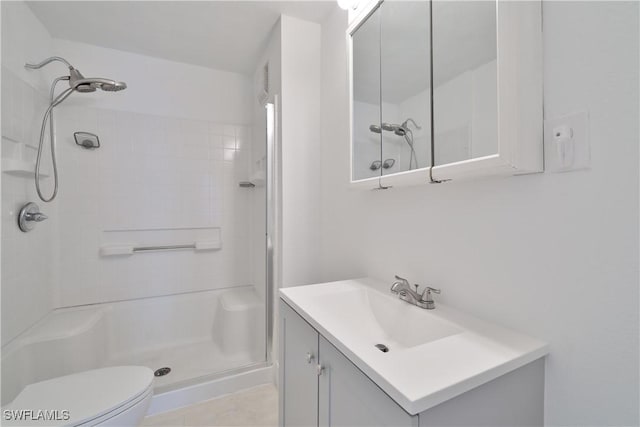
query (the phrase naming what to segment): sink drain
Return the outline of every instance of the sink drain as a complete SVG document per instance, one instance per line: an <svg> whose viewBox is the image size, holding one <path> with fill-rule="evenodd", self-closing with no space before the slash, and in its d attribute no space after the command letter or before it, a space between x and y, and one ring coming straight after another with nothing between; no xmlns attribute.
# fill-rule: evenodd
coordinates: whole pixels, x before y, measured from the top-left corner
<svg viewBox="0 0 640 427"><path fill-rule="evenodd" d="M170 373L171 372L171 368L167 367L163 367L158 369L154 372L154 376L159 377L164 376Z"/></svg>
<svg viewBox="0 0 640 427"><path fill-rule="evenodd" d="M381 351L385 353L389 351L389 349L386 345L382 344L376 344L375 347Z"/></svg>

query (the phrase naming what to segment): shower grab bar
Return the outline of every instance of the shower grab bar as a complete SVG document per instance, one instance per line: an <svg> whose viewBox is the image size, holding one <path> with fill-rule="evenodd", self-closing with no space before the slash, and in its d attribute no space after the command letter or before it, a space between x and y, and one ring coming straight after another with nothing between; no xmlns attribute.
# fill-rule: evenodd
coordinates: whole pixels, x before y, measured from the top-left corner
<svg viewBox="0 0 640 427"><path fill-rule="evenodd" d="M108 245L100 247L100 256L107 256L130 255L137 253L145 252L164 251L192 249L196 251L215 250L221 249L222 246L220 241L204 241L188 244L166 245L141 246L125 245Z"/></svg>
<svg viewBox="0 0 640 427"><path fill-rule="evenodd" d="M135 252L154 251L172 250L187 249L197 249L196 243L191 244L177 245L169 245L147 246L133 247L131 252L137 253Z"/></svg>

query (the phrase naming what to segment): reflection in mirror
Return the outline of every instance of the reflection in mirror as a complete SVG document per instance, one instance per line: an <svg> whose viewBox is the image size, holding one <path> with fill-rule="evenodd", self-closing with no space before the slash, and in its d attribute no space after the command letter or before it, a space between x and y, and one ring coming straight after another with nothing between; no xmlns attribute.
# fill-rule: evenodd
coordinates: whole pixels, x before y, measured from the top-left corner
<svg viewBox="0 0 640 427"><path fill-rule="evenodd" d="M429 167L431 162L430 155L431 140L430 117L430 35L429 1L385 1L380 8L381 14L381 71L382 159L392 166L383 169L382 174L387 175L422 168Z"/></svg>
<svg viewBox="0 0 640 427"><path fill-rule="evenodd" d="M441 165L496 154L498 150L497 123L497 76L496 1L457 1L435 0L432 5L433 21L434 139L434 165Z"/></svg>
<svg viewBox="0 0 640 427"><path fill-rule="evenodd" d="M381 153L380 98L380 12L378 8L352 35L352 80L353 84L352 139L352 180L358 180L379 176L382 170Z"/></svg>

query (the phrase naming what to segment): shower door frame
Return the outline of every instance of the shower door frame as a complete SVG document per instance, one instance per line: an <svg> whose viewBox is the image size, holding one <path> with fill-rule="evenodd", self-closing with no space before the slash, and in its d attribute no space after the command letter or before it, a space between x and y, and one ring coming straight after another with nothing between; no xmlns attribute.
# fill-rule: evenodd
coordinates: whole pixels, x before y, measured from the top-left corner
<svg viewBox="0 0 640 427"><path fill-rule="evenodd" d="M278 223L277 218L279 213L276 202L278 194L276 185L278 181L276 171L278 166L277 157L278 125L278 96L274 95L272 102L267 102L264 107L266 111L266 150L267 154L266 177L266 262L265 281L266 325L265 361L271 365L273 360L274 325L275 321L274 317L275 291L276 276L278 272L276 265L277 255L276 257Z"/></svg>

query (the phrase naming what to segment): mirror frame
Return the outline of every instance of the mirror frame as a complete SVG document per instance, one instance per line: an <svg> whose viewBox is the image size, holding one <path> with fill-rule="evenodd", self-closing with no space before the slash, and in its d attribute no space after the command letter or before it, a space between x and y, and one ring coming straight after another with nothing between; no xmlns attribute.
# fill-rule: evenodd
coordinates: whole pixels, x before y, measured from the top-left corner
<svg viewBox="0 0 640 427"><path fill-rule="evenodd" d="M362 6L358 14L349 25L346 34L348 62L349 98L349 133L350 155L349 181L352 188L385 189L395 186L406 186L410 185L423 184L430 181L430 174L431 166L384 175L357 180L353 179L354 150L353 145L354 132L353 128L354 120L354 99L353 64L353 35L363 23L381 7L385 0L372 0ZM432 136L430 146L434 145Z"/></svg>
<svg viewBox="0 0 640 427"><path fill-rule="evenodd" d="M474 158L432 167L432 179L442 181L463 178L493 175L516 175L543 172L543 109L542 28L542 0L511 1L495 0L496 6L497 78L497 105L498 129L497 154Z"/></svg>
<svg viewBox="0 0 640 427"><path fill-rule="evenodd" d="M452 163L434 166L433 111L431 121L431 167L353 181L353 52L352 35L382 4L385 0L372 0L360 8L358 14L349 25L346 32L349 90L349 136L350 156L349 181L352 188L384 188L429 183L437 183L465 178L494 175L516 175L543 172L543 83L542 54L542 0L510 1L494 0L496 4L496 38L497 42L498 152L492 155L464 160ZM431 95L433 106L433 86L432 82ZM433 45L433 36L430 41Z"/></svg>
<svg viewBox="0 0 640 427"><path fill-rule="evenodd" d="M357 16L349 26L346 33L348 71L349 103L349 140L350 156L349 181L352 187L361 188L377 188L381 186L380 181L382 175L356 180L354 180L354 148L353 144L354 138L354 93L353 62L353 34L364 24L367 19L377 11L382 4L384 0L376 0L370 2L363 7Z"/></svg>

